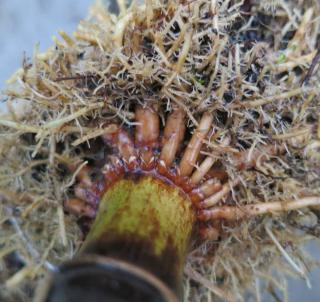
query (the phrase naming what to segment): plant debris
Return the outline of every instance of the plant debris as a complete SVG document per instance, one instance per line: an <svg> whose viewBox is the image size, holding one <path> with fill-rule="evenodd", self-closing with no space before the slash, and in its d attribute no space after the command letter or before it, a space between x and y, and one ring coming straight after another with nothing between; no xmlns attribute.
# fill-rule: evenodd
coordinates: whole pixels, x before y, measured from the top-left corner
<svg viewBox="0 0 320 302"><path fill-rule="evenodd" d="M66 167L71 166L81 167L93 161L103 161L105 151L100 140L101 135L115 131L112 125L115 121L129 128L135 124L134 105L158 106L162 121L177 106L187 114L190 134L198 124L198 118L205 112L212 114L214 131L206 141L206 155L214 159L213 166L233 180L226 189L231 197L224 200L225 206L236 205L238 213L254 204L281 202L285 210L295 210L285 206L288 201L298 202L320 197L320 143L319 38L320 20L317 15L320 5L317 0L295 1L209 1L199 0L174 1L146 0L142 6L133 2L128 8L123 0L119 0L119 15L111 14L100 1L91 7L89 19L81 21L73 37L60 30L60 38L54 38L54 46L43 53L36 51L8 81L6 97L9 113L0 117L0 229L0 301L31 301L35 286L46 270L72 257L81 245L83 234L75 217L63 212L63 203L72 195L76 172L70 173ZM268 210L266 215L253 216L245 220L226 221L221 238L196 244L190 252L185 274L185 301L212 301L218 297L231 301L244 301L248 293L260 301L263 291L287 297L287 288L284 276L297 276L309 284L308 273L317 263L302 249L306 242L319 236L319 204L294 211L275 213L274 209ZM284 151L259 162L266 149L276 145ZM239 170L239 165L252 161L256 164L252 168Z"/></svg>

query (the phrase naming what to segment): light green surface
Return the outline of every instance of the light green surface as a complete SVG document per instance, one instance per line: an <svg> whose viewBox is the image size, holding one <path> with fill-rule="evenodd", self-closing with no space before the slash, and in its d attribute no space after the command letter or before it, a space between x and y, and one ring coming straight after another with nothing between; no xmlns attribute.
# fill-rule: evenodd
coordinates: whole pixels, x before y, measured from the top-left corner
<svg viewBox="0 0 320 302"><path fill-rule="evenodd" d="M179 251L179 255L183 258L192 230L195 219L195 214L190 201L176 188L165 184L161 181L149 176L145 176L137 180L121 180L108 189L101 201L97 217L86 240L88 242L98 240L105 232L119 235L119 236L134 236L143 240L151 240L155 255L160 257L169 243L174 249Z"/></svg>

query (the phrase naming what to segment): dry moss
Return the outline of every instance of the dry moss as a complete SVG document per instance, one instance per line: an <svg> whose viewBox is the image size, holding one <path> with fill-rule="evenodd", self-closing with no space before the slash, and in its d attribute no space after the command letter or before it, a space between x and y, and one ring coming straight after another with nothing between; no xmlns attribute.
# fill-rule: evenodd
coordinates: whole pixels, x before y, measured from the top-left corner
<svg viewBox="0 0 320 302"><path fill-rule="evenodd" d="M215 133L207 142L208 150L228 173L230 179L240 178L240 184L233 189L233 202L238 205L290 200L307 196L320 196L320 133L319 70L317 66L320 21L316 14L320 9L318 1L254 1L146 1L145 5L133 4L128 8L119 0L120 15L111 14L99 3L92 7L89 19L81 22L72 37L61 31L52 48L43 54L36 52L8 82L7 101L10 113L0 118L0 193L1 203L0 222L1 226L0 247L0 301L30 301L35 285L47 269L72 256L81 243L82 233L73 217L63 212L63 201L72 195L73 176L65 169L66 165L88 161L100 156L97 137L106 131L112 131L105 125L115 120L130 126L134 121L133 103L158 104L162 115L171 110L173 104L181 107L188 113L190 129L197 124L197 117L207 110L213 114ZM208 301L217 296L230 301L243 300L246 294L253 294L259 302L262 290L279 291L286 296L286 284L282 275L295 275L307 281L308 273L315 262L299 248L308 240L319 236L319 214L315 208L274 216L256 217L242 223L226 224L223 237L219 242L209 241L197 246L189 255L186 270L186 301ZM250 170L240 172L236 169L231 155L247 150L261 149L276 142L285 148L285 152Z"/></svg>

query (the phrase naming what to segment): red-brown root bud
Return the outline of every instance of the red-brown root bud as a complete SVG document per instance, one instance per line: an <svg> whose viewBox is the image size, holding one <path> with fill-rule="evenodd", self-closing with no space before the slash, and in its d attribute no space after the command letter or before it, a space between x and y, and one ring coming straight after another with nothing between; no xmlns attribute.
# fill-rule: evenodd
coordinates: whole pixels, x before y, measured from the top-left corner
<svg viewBox="0 0 320 302"><path fill-rule="evenodd" d="M73 198L75 199L70 199L65 201L64 204L64 208L69 212L75 215L80 216L84 216L90 218L94 218L96 214L96 210L91 206L82 200Z"/></svg>
<svg viewBox="0 0 320 302"><path fill-rule="evenodd" d="M85 166L79 171L79 172L76 177L79 181L80 182L87 187L91 187L93 183L92 182L90 175L91 169L89 167Z"/></svg>
<svg viewBox="0 0 320 302"><path fill-rule="evenodd" d="M219 239L220 233L218 229L210 226L211 227L204 227L200 228L199 233L202 240L214 240L214 241Z"/></svg>
<svg viewBox="0 0 320 302"><path fill-rule="evenodd" d="M74 189L74 193L77 198L82 200L86 200L87 195L86 192L87 194L87 189L81 186L82 185L76 185Z"/></svg>
<svg viewBox="0 0 320 302"><path fill-rule="evenodd" d="M127 163L132 163L137 160L136 159L137 155L135 150L134 143L133 141L125 130L121 129L119 129L116 133L108 134L103 135L103 140L108 144L117 149L121 158Z"/></svg>
<svg viewBox="0 0 320 302"><path fill-rule="evenodd" d="M74 190L75 196L79 199L85 201L89 204L95 207L97 206L100 200L100 196L99 195L94 193L91 189L85 188L80 185L77 185Z"/></svg>
<svg viewBox="0 0 320 302"><path fill-rule="evenodd" d="M221 182L225 182L228 178L229 176L227 172L221 168L212 167L214 168L210 169L206 176L209 178L215 178L221 181Z"/></svg>

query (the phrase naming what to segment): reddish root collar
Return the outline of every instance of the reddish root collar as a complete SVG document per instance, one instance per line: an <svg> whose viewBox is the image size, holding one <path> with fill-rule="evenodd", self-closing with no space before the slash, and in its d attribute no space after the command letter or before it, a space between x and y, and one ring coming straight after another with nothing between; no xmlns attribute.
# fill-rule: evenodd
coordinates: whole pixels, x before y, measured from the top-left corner
<svg viewBox="0 0 320 302"><path fill-rule="evenodd" d="M257 210L253 210L249 205L242 208L223 206L224 201L239 183L239 179L228 179L228 175L225 171L214 167L215 159L209 156L203 157L200 152L206 149L204 142L212 131L212 117L211 113L205 113L200 120L198 126L193 132L191 139L183 149L181 147L185 134L185 113L180 109L174 109L168 116L161 136L159 114L155 108L144 108L138 105L135 112L136 124L133 135L124 127L119 127L116 132L103 135L103 140L112 150L112 154L108 155L105 164L99 169L103 180L93 181L90 176L91 171L90 167L85 167L78 173L77 178L79 182L75 187L75 198L66 201L65 205L66 209L75 214L94 218L98 209L101 200L112 186L123 179L134 179L143 175L152 177L156 180L160 180L169 187L179 189L192 203L196 212L201 230L200 234L216 234L217 230L211 230L213 222L217 227L217 220L235 220L270 212L269 208L276 209L284 209L278 204L274 206L265 206L257 205ZM249 169L284 150L281 146L268 146L264 149L256 149L236 154L233 160L238 170Z"/></svg>

